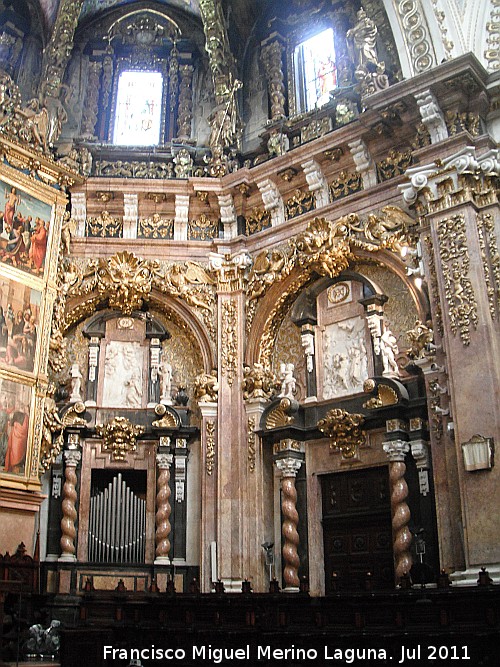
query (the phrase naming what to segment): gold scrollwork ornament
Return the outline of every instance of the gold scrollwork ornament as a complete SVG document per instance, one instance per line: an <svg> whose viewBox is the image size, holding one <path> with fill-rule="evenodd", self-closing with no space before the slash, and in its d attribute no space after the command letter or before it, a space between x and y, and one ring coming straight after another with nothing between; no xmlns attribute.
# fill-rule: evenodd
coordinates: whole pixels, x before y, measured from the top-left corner
<svg viewBox="0 0 500 667"><path fill-rule="evenodd" d="M349 413L345 410L338 408L334 408L327 413L325 417L318 422L317 426L320 431L330 438L330 449L333 451L340 451L345 458L354 458L358 447L365 443L366 435L361 427L364 422L363 414Z"/></svg>
<svg viewBox="0 0 500 667"><path fill-rule="evenodd" d="M145 427L132 424L126 417L115 417L113 420L105 425L101 424L96 425L96 434L103 439L102 449L110 453L114 461L122 461L126 460L128 453L137 450L137 444L136 440L138 436L144 433Z"/></svg>

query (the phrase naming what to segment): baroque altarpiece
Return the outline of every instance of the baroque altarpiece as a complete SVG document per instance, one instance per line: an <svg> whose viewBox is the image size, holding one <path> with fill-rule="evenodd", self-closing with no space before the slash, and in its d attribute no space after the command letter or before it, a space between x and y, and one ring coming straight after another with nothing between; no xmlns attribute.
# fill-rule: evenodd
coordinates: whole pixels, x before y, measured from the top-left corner
<svg viewBox="0 0 500 667"><path fill-rule="evenodd" d="M461 3L449 1L442 15L413 2L419 33L400 2L345 2L233 3L210 0L187 3L108 2L102 12L93 2L13 3L2 1L0 17L0 174L3 208L0 242L0 502L2 509L0 551L14 551L21 538L32 553L37 542L46 592L78 595L89 589L142 591L174 581L176 590L240 590L246 580L256 592L268 590L270 580L292 593L306 583L311 595L330 593L337 579L348 589L361 589L369 573L376 588L393 588L408 576L432 584L443 569L459 582L474 581L483 565L494 578L500 573L498 472L493 451L499 439L499 375L500 263L499 246L498 61L491 24L485 53L471 53L452 15Z"/></svg>

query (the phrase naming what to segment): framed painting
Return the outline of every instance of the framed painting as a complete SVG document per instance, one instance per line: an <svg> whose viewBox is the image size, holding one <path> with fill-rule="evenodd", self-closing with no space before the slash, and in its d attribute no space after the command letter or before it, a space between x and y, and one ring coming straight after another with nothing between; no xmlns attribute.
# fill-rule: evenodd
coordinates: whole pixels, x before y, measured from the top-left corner
<svg viewBox="0 0 500 667"><path fill-rule="evenodd" d="M0 274L0 365L9 368L14 371L21 371L34 372L40 327L42 319L42 292L25 283L7 277Z"/></svg>
<svg viewBox="0 0 500 667"><path fill-rule="evenodd" d="M5 475L24 477L28 476L29 468L29 453L32 388L24 384L0 377L0 471Z"/></svg>
<svg viewBox="0 0 500 667"><path fill-rule="evenodd" d="M37 276L43 277L45 269L51 228L53 207L20 187L0 177L0 265L8 265Z"/></svg>

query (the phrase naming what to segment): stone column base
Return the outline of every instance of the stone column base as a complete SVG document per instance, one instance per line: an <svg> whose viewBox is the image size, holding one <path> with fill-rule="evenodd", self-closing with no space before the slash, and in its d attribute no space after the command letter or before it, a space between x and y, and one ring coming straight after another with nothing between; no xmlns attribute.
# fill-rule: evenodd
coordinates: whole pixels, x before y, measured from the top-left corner
<svg viewBox="0 0 500 667"><path fill-rule="evenodd" d="M479 573L481 570L481 566L471 567L466 570L453 572L450 576L451 581L461 586L476 586L479 578ZM488 564L484 566L493 582L496 584L500 583L500 563Z"/></svg>

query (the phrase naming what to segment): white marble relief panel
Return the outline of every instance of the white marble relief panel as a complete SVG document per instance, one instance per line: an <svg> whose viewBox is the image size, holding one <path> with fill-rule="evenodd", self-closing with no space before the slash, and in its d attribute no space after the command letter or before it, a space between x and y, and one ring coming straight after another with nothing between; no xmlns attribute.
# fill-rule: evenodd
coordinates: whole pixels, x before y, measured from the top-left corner
<svg viewBox="0 0 500 667"><path fill-rule="evenodd" d="M364 380L368 377L368 364L366 340L366 323L364 318L357 316L325 326L323 334L323 399L331 399L361 392Z"/></svg>
<svg viewBox="0 0 500 667"><path fill-rule="evenodd" d="M102 405L106 407L138 408L142 407L143 387L143 365L144 361L143 350L139 342L109 341L106 347Z"/></svg>

